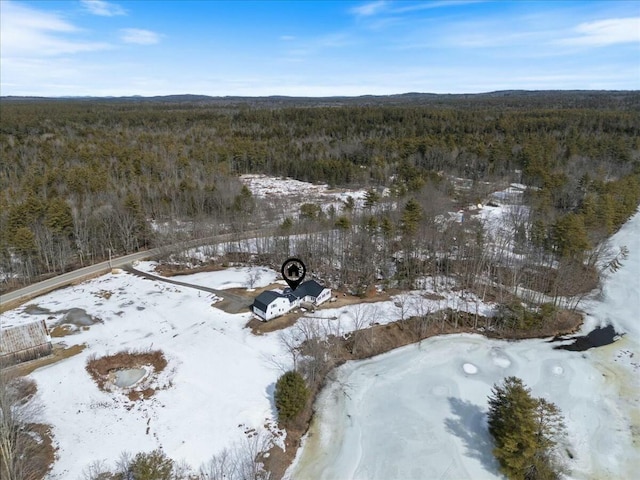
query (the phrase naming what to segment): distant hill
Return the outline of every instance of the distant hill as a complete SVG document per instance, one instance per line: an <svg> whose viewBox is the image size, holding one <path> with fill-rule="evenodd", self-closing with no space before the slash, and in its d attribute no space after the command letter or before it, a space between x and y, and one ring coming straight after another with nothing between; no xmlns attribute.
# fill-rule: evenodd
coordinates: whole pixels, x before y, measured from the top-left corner
<svg viewBox="0 0 640 480"><path fill-rule="evenodd" d="M586 90L551 90L539 91L517 90L507 90L474 94L440 94L413 92L390 95L339 96L325 97L294 97L281 95L258 97L228 96L213 96L190 94L179 94L163 96L152 96L94 97L90 96L64 97L6 96L0 97L1 102L92 102L176 104L233 105L245 104L251 106L272 108L298 106L335 106L348 105L352 106L401 105L411 105L467 106L500 105L514 107L529 105L552 108L557 107L621 108L640 107L640 90L626 91Z"/></svg>

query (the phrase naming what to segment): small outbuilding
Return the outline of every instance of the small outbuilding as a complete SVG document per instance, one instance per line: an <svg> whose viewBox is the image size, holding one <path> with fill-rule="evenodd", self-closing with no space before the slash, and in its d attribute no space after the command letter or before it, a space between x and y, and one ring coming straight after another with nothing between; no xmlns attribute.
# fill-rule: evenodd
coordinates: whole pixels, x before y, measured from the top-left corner
<svg viewBox="0 0 640 480"><path fill-rule="evenodd" d="M53 349L50 335L44 320L24 324L0 329L0 367L5 367L32 360L52 354Z"/></svg>

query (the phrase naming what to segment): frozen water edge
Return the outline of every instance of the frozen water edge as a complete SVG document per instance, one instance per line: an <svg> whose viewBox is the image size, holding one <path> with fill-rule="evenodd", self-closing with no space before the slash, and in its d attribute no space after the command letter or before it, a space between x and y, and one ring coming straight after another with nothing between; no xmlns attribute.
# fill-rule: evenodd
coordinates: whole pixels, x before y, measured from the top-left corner
<svg viewBox="0 0 640 480"><path fill-rule="evenodd" d="M510 375L520 376L536 396L542 396L557 404L564 413L573 460L567 459L571 478L633 478L640 467L640 456L634 444L634 431L640 430L640 365L633 360L640 355L640 329L635 321L640 299L637 280L640 276L640 214L636 214L612 240L612 244L628 246L631 254L621 269L607 280L602 301L588 303L584 334L595 326L611 323L626 336L615 343L586 352L555 351L544 339L510 342L488 339L475 335L454 335L429 339L368 360L348 363L334 372L334 378L317 399L315 421L286 477L292 479L501 478L491 452L492 446L486 426L487 397L493 384Z"/></svg>

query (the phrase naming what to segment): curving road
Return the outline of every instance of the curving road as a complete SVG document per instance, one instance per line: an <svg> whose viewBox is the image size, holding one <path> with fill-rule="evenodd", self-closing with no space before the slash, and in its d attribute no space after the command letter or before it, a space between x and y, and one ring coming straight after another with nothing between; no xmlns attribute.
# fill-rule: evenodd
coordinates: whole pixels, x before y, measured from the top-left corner
<svg viewBox="0 0 640 480"><path fill-rule="evenodd" d="M0 295L0 309L4 310L20 304L35 297L78 281L110 272L112 268L118 268L135 261L146 259L159 254L159 249L150 250L139 252L96 264L78 269L28 286L8 293L4 295Z"/></svg>
<svg viewBox="0 0 640 480"><path fill-rule="evenodd" d="M183 242L173 245L151 249L111 259L111 260L78 269L25 287L0 296L0 311L4 311L10 308L14 308L27 301L38 296L78 281L108 273L114 268L120 268L137 261L143 260L167 254L169 252L232 240L239 240L256 237L261 234L269 233L262 230L254 230L240 235L236 234L223 234L207 238Z"/></svg>

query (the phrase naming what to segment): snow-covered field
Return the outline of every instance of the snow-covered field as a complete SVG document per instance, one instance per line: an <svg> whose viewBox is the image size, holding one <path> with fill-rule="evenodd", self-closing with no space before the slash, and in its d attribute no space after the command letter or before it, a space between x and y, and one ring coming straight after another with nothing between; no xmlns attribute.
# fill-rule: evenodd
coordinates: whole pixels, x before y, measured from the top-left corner
<svg viewBox="0 0 640 480"><path fill-rule="evenodd" d="M267 200L272 199L280 201L285 200L290 211L294 211L303 203L312 202L321 205L325 212L332 204L339 212L349 196L353 198L355 208L363 208L366 189L356 190L332 189L326 184L313 184L289 178L278 178L256 174L240 175L241 182L245 184L254 196Z"/></svg>
<svg viewBox="0 0 640 480"><path fill-rule="evenodd" d="M626 245L631 253L622 268L607 280L602 299L589 301L585 308L588 315L582 330L586 333L596 326L612 323L618 332L626 332L622 339L608 346L581 352L555 350L544 339L513 342L491 340L475 335L456 335L432 338L369 360L348 363L336 371L335 378L322 393L317 402L317 413L313 426L288 473L290 479L421 479L425 478L470 479L500 478L491 452L492 447L486 424L487 397L493 384L510 375L520 376L536 396L543 396L558 405L564 414L568 430L569 449L575 458L567 460L571 478L635 478L640 468L640 326L637 320L640 307L640 216L639 212L611 239L614 245Z"/></svg>
<svg viewBox="0 0 640 480"><path fill-rule="evenodd" d="M51 311L45 317L49 328L59 324L69 308L83 309L99 322L75 334L53 339L54 344L86 344L86 349L78 355L35 371L31 376L38 384L38 400L44 407L42 421L52 425L58 453L50 479L77 479L88 465L97 460L113 465L122 452L148 451L161 446L172 459L185 461L196 468L212 456L242 440L248 430L265 431L264 425L274 426L273 388L278 377L293 365L290 356L280 339L280 332L255 337L245 326L251 314L230 315L214 307L214 296L197 290L145 279L122 272L113 273L41 297L30 303ZM85 370L87 357L114 353L128 349L161 349L169 360L160 382L170 387L158 390L152 398L141 402L130 402L124 393L101 392ZM319 323L319 332L341 334L367 326L369 322L386 323L414 313L419 309L457 308L488 313L492 307L460 292L447 294L440 300L426 300L416 291L389 301L317 310L308 321ZM246 287L250 268L238 267L215 272L199 273L181 276L179 281L221 289ZM1 324L7 326L32 321L43 316L26 313L26 306L1 314ZM261 267L256 287L272 284L276 278L276 272ZM136 267L143 271L153 271L153 262L142 262ZM297 333L292 326L291 336L296 339ZM366 316L367 324L357 323Z"/></svg>
<svg viewBox="0 0 640 480"><path fill-rule="evenodd" d="M435 338L364 362L348 364L338 372L338 380L323 393L313 435L307 439L290 474L290 480L324 478L465 478L493 478L497 473L488 446L483 414L491 385L506 375L520 375L537 396L543 395L560 406L566 415L575 459L570 463L575 478L623 478L638 465L638 452L632 449L630 425L640 432L639 387L640 326L632 323L640 304L637 275L640 271L640 213L617 234L613 243L628 246L631 253L621 269L608 281L604 301L590 301L584 330L609 322L628 335L613 345L582 353L553 350L545 341L499 342L468 335ZM293 364L278 332L255 337L245 326L251 314L232 315L215 308L215 298L205 292L121 273L112 273L38 298L31 302L52 312L43 316L26 313L25 306L0 315L3 327L46 317L49 327L59 324L67 310L78 307L101 321L72 335L53 339L54 344L86 344L84 352L36 371L31 376L38 384L38 401L44 406L41 421L52 425L58 457L50 476L51 480L78 479L89 464L102 459L112 466L124 450L133 453L161 447L174 461L184 460L195 467L256 431L274 428L273 388L278 377ZM308 322L318 322L326 333L343 334L373 322L382 323L447 307L490 316L493 307L465 291L438 292L442 299L425 298L419 290L383 302L322 309L308 315ZM125 349L162 349L169 363L159 382L166 386L145 402L130 402L124 393L106 393L99 390L84 368L88 357L115 353ZM183 276L178 280L219 289L248 287L250 268L232 268L224 270ZM267 178L255 180L250 187L255 195L284 195L284 190L305 198L309 185ZM498 226L510 206L486 207L481 215ZM262 267L254 288L274 283L278 273ZM324 205L345 200L346 192L327 192ZM155 264L143 261L136 268L151 272ZM348 192L360 203L364 192ZM283 334L296 337L296 325Z"/></svg>
<svg viewBox="0 0 640 480"><path fill-rule="evenodd" d="M38 399L44 406L43 421L52 425L59 457L50 476L55 479L77 479L87 465L98 459L113 465L123 450L132 453L162 447L167 454L178 461L183 459L196 467L216 453L242 439L245 431L254 428L259 431L273 421L272 387L288 361L276 335L257 337L244 327L250 314L229 315L211 306L211 296L197 290L147 280L124 273L107 275L39 298L34 303L53 312L46 322L51 326L62 319L64 310L80 308L102 321L75 335L52 339L54 343L87 344L86 348L81 354L35 371L31 376L38 384ZM127 348L138 349L161 349L168 359L167 374L170 387L157 391L153 398L140 402L130 402L124 394L101 392L85 370L88 355L112 354ZM193 275L186 280L221 289L240 285L248 269L232 269L224 271ZM36 317L19 308L2 314L2 325L9 325L32 320ZM257 285L267 285L276 275L262 275Z"/></svg>

